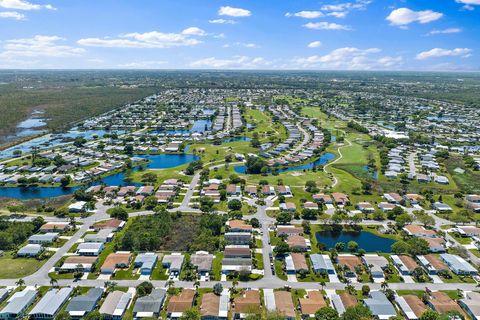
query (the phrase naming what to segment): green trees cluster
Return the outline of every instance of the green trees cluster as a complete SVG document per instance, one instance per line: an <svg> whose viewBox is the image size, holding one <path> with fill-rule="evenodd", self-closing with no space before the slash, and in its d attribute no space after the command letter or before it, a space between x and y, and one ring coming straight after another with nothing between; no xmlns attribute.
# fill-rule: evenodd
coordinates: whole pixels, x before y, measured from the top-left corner
<svg viewBox="0 0 480 320"><path fill-rule="evenodd" d="M247 173L252 174L257 174L264 173L265 169L269 170L268 169L266 165L266 162L260 158L259 157L249 156L247 159L246 163Z"/></svg>
<svg viewBox="0 0 480 320"><path fill-rule="evenodd" d="M391 247L392 252L396 254L423 255L429 253L429 246L427 241L421 238L413 237L405 241L401 240L394 243Z"/></svg>
<svg viewBox="0 0 480 320"><path fill-rule="evenodd" d="M9 221L5 219L0 219L0 248L3 250L11 250L24 242L33 234L40 228L43 223L43 218L37 218L31 222L19 222Z"/></svg>
<svg viewBox="0 0 480 320"><path fill-rule="evenodd" d="M136 218L126 231L122 240L121 241L121 247L123 250L136 251L148 251L157 250L166 241L166 237L170 232L172 224L172 219L168 213L157 214L148 216L144 216Z"/></svg>

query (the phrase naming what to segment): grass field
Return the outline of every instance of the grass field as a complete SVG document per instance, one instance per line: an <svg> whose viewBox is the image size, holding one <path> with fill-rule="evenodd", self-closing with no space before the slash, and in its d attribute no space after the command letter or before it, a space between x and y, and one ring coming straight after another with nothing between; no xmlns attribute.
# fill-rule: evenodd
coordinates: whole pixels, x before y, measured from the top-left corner
<svg viewBox="0 0 480 320"><path fill-rule="evenodd" d="M0 258L0 278L2 279L21 278L32 274L40 268L47 260L38 260L34 258L14 258L12 252L5 252L4 256Z"/></svg>

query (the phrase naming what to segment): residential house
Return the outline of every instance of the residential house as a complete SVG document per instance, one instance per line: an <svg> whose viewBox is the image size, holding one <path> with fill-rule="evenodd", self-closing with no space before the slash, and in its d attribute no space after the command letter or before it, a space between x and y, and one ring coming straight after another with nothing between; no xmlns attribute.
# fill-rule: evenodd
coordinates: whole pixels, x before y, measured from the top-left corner
<svg viewBox="0 0 480 320"><path fill-rule="evenodd" d="M292 225L278 225L276 230L277 236L287 235L288 236L297 236L303 234L303 228L301 227L296 227Z"/></svg>
<svg viewBox="0 0 480 320"><path fill-rule="evenodd" d="M49 222L47 223L46 223L40 227L40 232L47 233L60 232L60 233L64 232L70 228L70 226L68 222Z"/></svg>
<svg viewBox="0 0 480 320"><path fill-rule="evenodd" d="M475 320L479 320L480 318L480 293L476 292L466 292L465 294L465 298L461 299L458 301L460 305L471 318Z"/></svg>
<svg viewBox="0 0 480 320"><path fill-rule="evenodd" d="M67 301L71 294L74 288L66 287L59 289L50 289L33 308L29 313L29 317L32 319L54 319L63 306Z"/></svg>
<svg viewBox="0 0 480 320"><path fill-rule="evenodd" d="M96 231L98 231L102 229L112 229L113 231L117 231L123 229L124 225L125 225L125 221L113 218L114 219L110 219L100 222L99 222L93 225L93 229Z"/></svg>
<svg viewBox="0 0 480 320"><path fill-rule="evenodd" d="M427 310L427 306L424 303L418 296L414 295L405 295L403 296L396 296L395 301L399 307L402 313L406 318L408 320L415 320L419 319L422 314Z"/></svg>
<svg viewBox="0 0 480 320"><path fill-rule="evenodd" d="M477 275L478 273L477 269L473 267L473 266L460 256L446 253L440 255L440 257L443 261L452 271L454 273L458 275Z"/></svg>
<svg viewBox="0 0 480 320"><path fill-rule="evenodd" d="M258 290L246 290L242 296L237 297L234 299L233 316L234 319L241 319L246 317L250 313L255 310L260 311L261 306L260 295Z"/></svg>
<svg viewBox="0 0 480 320"><path fill-rule="evenodd" d="M133 310L133 315L135 319L144 318L159 318L160 314L166 295L166 289L153 289L151 293L148 295L138 298L135 303Z"/></svg>
<svg viewBox="0 0 480 320"><path fill-rule="evenodd" d="M367 254L362 257L362 259L365 265L368 266L370 272L373 278L383 278L384 274L383 270L388 267L389 263L387 259L385 257L374 254Z"/></svg>
<svg viewBox="0 0 480 320"><path fill-rule="evenodd" d="M379 319L388 319L391 317L396 316L396 311L394 307L382 291L373 291L369 293L369 298L364 299L364 303L370 310L373 316Z"/></svg>
<svg viewBox="0 0 480 320"><path fill-rule="evenodd" d="M210 292L211 293L205 293L202 297L200 308L200 314L202 320L227 320L229 308L229 297L228 293L224 292L219 296L215 294Z"/></svg>
<svg viewBox="0 0 480 320"><path fill-rule="evenodd" d="M251 228L253 227L245 222L246 221L240 220L231 220L226 222L227 226L229 226L231 232L251 232L253 228Z"/></svg>
<svg viewBox="0 0 480 320"><path fill-rule="evenodd" d="M428 244L430 252L445 252L445 245L446 243L444 239L442 238L436 238L426 237L422 237Z"/></svg>
<svg viewBox="0 0 480 320"><path fill-rule="evenodd" d="M58 239L58 233L46 233L42 234L37 234L33 235L28 238L28 243L33 244L37 244L46 245L50 244L54 242Z"/></svg>
<svg viewBox="0 0 480 320"><path fill-rule="evenodd" d="M436 256L432 254L427 254L429 255L421 255L417 256L417 258L421 264L427 271L428 273L432 275L436 275L439 271L448 271L449 269L447 265L443 262Z"/></svg>
<svg viewBox="0 0 480 320"><path fill-rule="evenodd" d="M358 256L350 254L339 254L337 258L337 263L343 271L345 276L348 277L356 277L356 273L355 270L360 267L362 266L362 260Z"/></svg>
<svg viewBox="0 0 480 320"><path fill-rule="evenodd" d="M294 249L302 251L307 251L309 248L309 244L306 239L302 236L292 235L293 236L288 236L288 238L286 240L287 244L289 245L290 249Z"/></svg>
<svg viewBox="0 0 480 320"><path fill-rule="evenodd" d="M411 257L406 255L392 255L391 258L394 264L402 275L411 275L413 272L418 266L417 262Z"/></svg>
<svg viewBox="0 0 480 320"><path fill-rule="evenodd" d="M65 311L69 313L72 319L78 319L82 318L87 314L93 311L96 307L103 294L103 288L92 288L85 294L76 296L71 299L66 308Z"/></svg>
<svg viewBox="0 0 480 320"><path fill-rule="evenodd" d="M355 306L358 302L358 301L355 296L352 295L346 292L342 293L336 294L331 294L331 301L338 314L341 315L347 310L345 309Z"/></svg>
<svg viewBox="0 0 480 320"><path fill-rule="evenodd" d="M23 318L26 314L27 309L33 304L37 296L36 290L26 288L21 291L16 292L8 299L6 304L4 308L0 312L0 319L19 319Z"/></svg>
<svg viewBox="0 0 480 320"><path fill-rule="evenodd" d="M332 196L336 205L341 206L346 206L349 202L348 196L344 194L339 192L334 192L336 193L332 193Z"/></svg>
<svg viewBox="0 0 480 320"><path fill-rule="evenodd" d="M281 203L279 204L279 208L281 211L290 212L295 212L296 210L296 205L292 202L284 202L286 203Z"/></svg>
<svg viewBox="0 0 480 320"><path fill-rule="evenodd" d="M327 304L321 292L315 290L313 291L307 291L307 296L299 299L299 304L300 310L302 317L314 317L315 313L320 309L327 306Z"/></svg>
<svg viewBox="0 0 480 320"><path fill-rule="evenodd" d="M205 275L209 273L212 269L212 265L214 257L213 255L208 253L209 252L202 251L198 251L190 256L190 261L192 265L196 267L197 271L200 275Z"/></svg>
<svg viewBox="0 0 480 320"><path fill-rule="evenodd" d="M64 261L64 262L60 268L58 268L59 271L72 272L79 270L79 271L84 272L90 272L93 270L94 266L98 259L96 256L68 256Z"/></svg>
<svg viewBox="0 0 480 320"><path fill-rule="evenodd" d="M114 291L110 293L105 299L99 310L99 311L102 316L104 320L121 320L123 317L127 309L132 298L132 294L130 292Z"/></svg>
<svg viewBox="0 0 480 320"><path fill-rule="evenodd" d="M180 253L172 253L172 254L164 256L162 262L163 267L167 268L169 269L171 274L178 275L179 275L182 269L184 262L184 255Z"/></svg>
<svg viewBox="0 0 480 320"><path fill-rule="evenodd" d="M134 261L134 265L136 268L140 268L140 271L142 275L151 275L156 265L158 259L158 255L156 253L152 252L147 252L145 253L141 253L137 255Z"/></svg>
<svg viewBox="0 0 480 320"><path fill-rule="evenodd" d="M191 289L183 289L179 295L175 295L170 298L167 309L167 314L168 318L173 319L180 318L186 310L192 308L196 294L195 290Z"/></svg>
<svg viewBox="0 0 480 320"><path fill-rule="evenodd" d="M251 233L243 232L226 232L224 235L225 242L228 244L241 245L248 245L252 242L252 237Z"/></svg>
<svg viewBox="0 0 480 320"><path fill-rule="evenodd" d="M18 250L16 254L20 257L36 257L40 255L44 250L44 248L42 245L38 244L28 244Z"/></svg>
<svg viewBox="0 0 480 320"><path fill-rule="evenodd" d="M444 292L439 291L435 291L430 293L430 298L428 302L431 308L441 314L448 313L446 312L452 311L456 311L462 314L463 312L460 306Z"/></svg>
<svg viewBox="0 0 480 320"><path fill-rule="evenodd" d="M335 269L331 260L329 256L325 254L311 254L310 257L312 269L315 273L320 273L335 274Z"/></svg>
<svg viewBox="0 0 480 320"><path fill-rule="evenodd" d="M418 237L430 237L432 238L437 236L437 233L433 230L424 228L423 226L412 224L408 224L410 225L406 225L403 229L408 235Z"/></svg>
<svg viewBox="0 0 480 320"><path fill-rule="evenodd" d="M114 273L115 269L120 268L128 268L130 264L132 258L132 254L129 252L123 252L119 251L119 252L109 254L101 267L101 273L106 274L110 274Z"/></svg>
<svg viewBox="0 0 480 320"><path fill-rule="evenodd" d="M77 247L76 253L82 256L97 256L102 252L104 248L104 244L102 243L96 242L92 242L88 243L84 242L85 243L80 243Z"/></svg>

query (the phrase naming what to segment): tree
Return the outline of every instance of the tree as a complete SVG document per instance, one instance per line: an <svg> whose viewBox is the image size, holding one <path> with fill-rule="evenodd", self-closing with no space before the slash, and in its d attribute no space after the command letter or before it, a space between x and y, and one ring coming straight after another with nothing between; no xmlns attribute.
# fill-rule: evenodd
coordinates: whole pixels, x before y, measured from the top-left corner
<svg viewBox="0 0 480 320"><path fill-rule="evenodd" d="M292 214L289 212L280 212L277 216L276 218L277 224L284 225L289 224L292 219Z"/></svg>
<svg viewBox="0 0 480 320"><path fill-rule="evenodd" d="M71 181L71 179L70 175L65 175L61 178L60 182L62 187L65 187L69 185Z"/></svg>
<svg viewBox="0 0 480 320"><path fill-rule="evenodd" d="M178 319L185 320L198 320L202 317L200 317L200 312L195 308L191 308L183 312L183 315Z"/></svg>
<svg viewBox="0 0 480 320"><path fill-rule="evenodd" d="M398 215L395 219L397 229L402 229L405 225L410 223L414 221L413 220L412 217L408 214L407 213L403 213L403 214Z"/></svg>
<svg viewBox="0 0 480 320"><path fill-rule="evenodd" d="M339 252L343 252L345 249L345 243L343 242L339 242L335 244L335 249Z"/></svg>
<svg viewBox="0 0 480 320"><path fill-rule="evenodd" d="M87 314L84 318L84 320L103 320L103 317L98 310L95 310Z"/></svg>
<svg viewBox="0 0 480 320"><path fill-rule="evenodd" d="M373 317L369 308L360 303L352 307L348 307L345 311L341 318L343 320L359 320L370 319Z"/></svg>
<svg viewBox="0 0 480 320"><path fill-rule="evenodd" d="M25 281L21 278L19 279L14 283L18 286L21 287L25 285Z"/></svg>
<svg viewBox="0 0 480 320"><path fill-rule="evenodd" d="M312 180L308 180L310 181L306 181L305 186L305 190L308 192L312 193L317 191L318 190L316 182Z"/></svg>
<svg viewBox="0 0 480 320"><path fill-rule="evenodd" d="M429 246L428 242L424 239L416 237L411 237L407 242L410 248L409 249L409 254L415 256L428 254L429 250Z"/></svg>
<svg viewBox="0 0 480 320"><path fill-rule="evenodd" d="M362 294L365 298L366 297L369 295L370 291L370 287L367 285L363 285L361 291L362 289Z"/></svg>
<svg viewBox="0 0 480 320"><path fill-rule="evenodd" d="M309 221L305 220L301 222L303 223L302 224L303 232L308 235L309 234L311 233L311 225Z"/></svg>
<svg viewBox="0 0 480 320"><path fill-rule="evenodd" d="M315 220L317 217L317 210L311 209L303 209L302 212L302 218L308 220Z"/></svg>
<svg viewBox="0 0 480 320"><path fill-rule="evenodd" d="M237 199L233 199L228 202L228 206L229 210L236 211L241 210L242 206L242 202L239 200Z"/></svg>
<svg viewBox="0 0 480 320"><path fill-rule="evenodd" d="M435 320L439 319L439 313L433 310L429 309L426 309L419 318L419 320Z"/></svg>
<svg viewBox="0 0 480 320"><path fill-rule="evenodd" d="M200 210L203 212L207 213L212 211L213 210L214 202L212 198L208 197L201 197L200 200Z"/></svg>
<svg viewBox="0 0 480 320"><path fill-rule="evenodd" d="M136 287L136 292L139 297L147 295L151 293L154 287L153 287L152 283L148 282L149 281L145 281L141 283Z"/></svg>
<svg viewBox="0 0 480 320"><path fill-rule="evenodd" d="M260 223L258 219L256 218L252 218L251 220L250 218L250 223L253 228L258 228L260 227Z"/></svg>
<svg viewBox="0 0 480 320"><path fill-rule="evenodd" d="M213 287L213 292L215 295L220 296L223 291L223 287L221 283L216 283Z"/></svg>
<svg viewBox="0 0 480 320"><path fill-rule="evenodd" d="M145 207L146 209L151 210L155 208L157 206L158 202L157 198L153 195L149 196L148 196L144 199Z"/></svg>
<svg viewBox="0 0 480 320"><path fill-rule="evenodd" d="M391 251L396 254L403 254L407 253L410 249L410 247L408 243L402 240L400 240L391 245Z"/></svg>
<svg viewBox="0 0 480 320"><path fill-rule="evenodd" d="M114 218L125 221L128 220L128 212L123 207L117 206L118 207L111 208L109 211L111 217Z"/></svg>
<svg viewBox="0 0 480 320"><path fill-rule="evenodd" d="M290 251L289 245L286 243L282 241L275 246L274 251L276 254L284 256L282 255L284 255Z"/></svg>
<svg viewBox="0 0 480 320"><path fill-rule="evenodd" d="M322 307L322 308L318 310L315 314L315 319L318 320L335 320L339 319L338 312L334 309L330 307Z"/></svg>
<svg viewBox="0 0 480 320"><path fill-rule="evenodd" d="M358 250L359 246L357 242L353 241L349 241L347 244L347 247L350 252L356 252Z"/></svg>
<svg viewBox="0 0 480 320"><path fill-rule="evenodd" d="M402 207L398 206L395 206L392 210L388 211L387 215L389 219L393 220L397 219L395 218L400 215L405 213L405 212Z"/></svg>
<svg viewBox="0 0 480 320"><path fill-rule="evenodd" d="M58 286L58 281L54 278L50 278L50 284L53 288L54 287Z"/></svg>
<svg viewBox="0 0 480 320"><path fill-rule="evenodd" d="M63 310L59 312L55 318L57 320L70 320L71 318L70 314L67 311Z"/></svg>

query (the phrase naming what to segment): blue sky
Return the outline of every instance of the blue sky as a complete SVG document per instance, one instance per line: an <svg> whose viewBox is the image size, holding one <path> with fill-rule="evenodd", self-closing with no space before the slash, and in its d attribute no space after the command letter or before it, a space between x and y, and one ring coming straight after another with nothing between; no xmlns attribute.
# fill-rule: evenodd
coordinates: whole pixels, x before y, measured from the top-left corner
<svg viewBox="0 0 480 320"><path fill-rule="evenodd" d="M480 71L480 0L352 0L342 1L278 0L210 1L192 0L0 0L0 68L134 68L157 69L294 69L317 70L391 70Z"/></svg>

